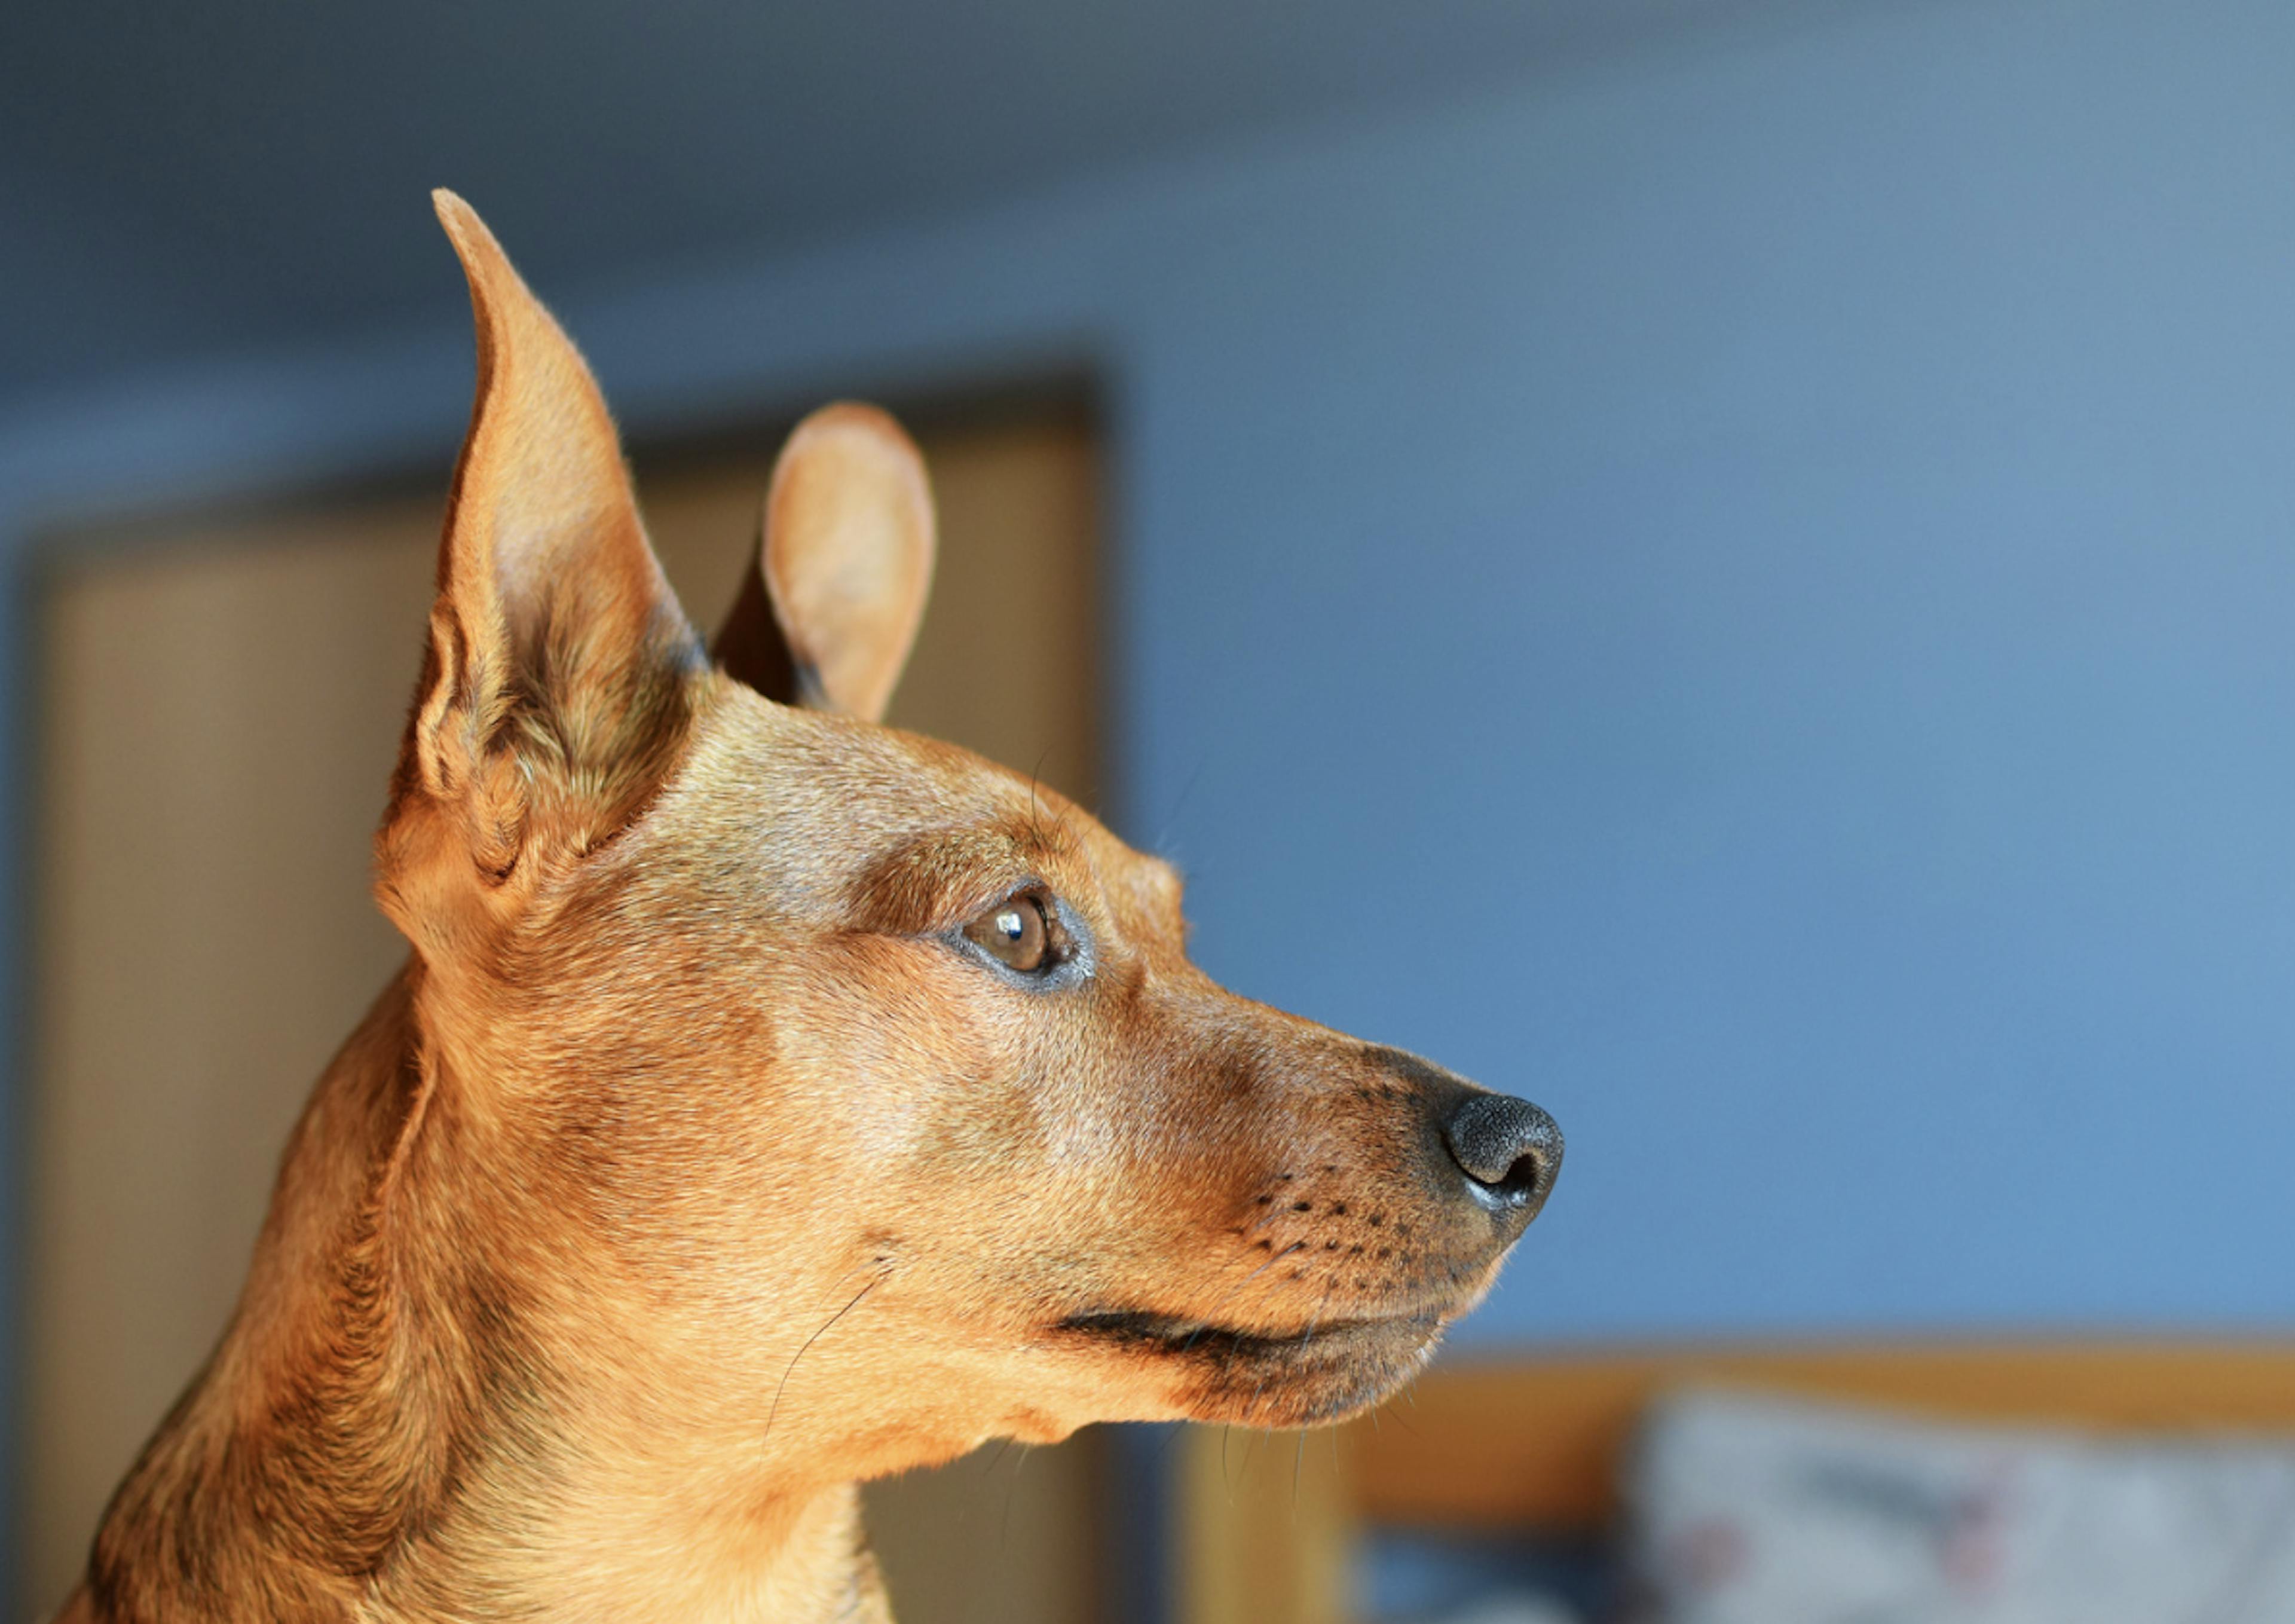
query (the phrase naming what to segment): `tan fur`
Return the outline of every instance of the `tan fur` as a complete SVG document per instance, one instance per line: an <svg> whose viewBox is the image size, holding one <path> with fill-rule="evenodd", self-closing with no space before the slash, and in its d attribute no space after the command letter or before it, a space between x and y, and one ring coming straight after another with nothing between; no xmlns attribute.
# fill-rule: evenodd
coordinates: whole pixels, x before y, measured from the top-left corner
<svg viewBox="0 0 2295 1624"><path fill-rule="evenodd" d="M768 496L759 567L808 701L873 720L883 716L922 616L936 545L931 494L920 458L894 420L875 408L845 402L815 412L796 430L777 468Z"/></svg>
<svg viewBox="0 0 2295 1624"><path fill-rule="evenodd" d="M913 631L932 551L920 465L887 419L843 407L799 433L776 477L761 575L709 663L652 560L605 409L584 366L465 204L442 193L439 211L469 272L479 339L479 393L446 526L428 651L378 848L377 894L413 953L323 1079L290 1146L242 1299L226 1336L116 1496L69 1620L885 1619L855 1518L858 1481L955 1456L993 1436L1049 1441L1098 1419L1188 1417L1288 1425L1339 1416L1386 1394L1420 1367L1443 1325L1481 1298L1524 1217L1499 1218L1446 1186L1430 1114L1469 1089L1445 1073L1225 993L1186 961L1178 877L1056 795L960 750L875 725ZM1082 955L1058 986L1026 984L967 949L962 926L1021 890L1059 900ZM769 609L820 709L774 703L741 681Z"/></svg>

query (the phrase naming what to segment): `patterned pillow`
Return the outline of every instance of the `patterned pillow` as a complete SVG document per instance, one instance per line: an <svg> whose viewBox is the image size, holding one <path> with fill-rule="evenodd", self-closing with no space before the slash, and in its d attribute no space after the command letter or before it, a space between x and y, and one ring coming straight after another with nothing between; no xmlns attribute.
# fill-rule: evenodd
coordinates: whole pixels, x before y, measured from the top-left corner
<svg viewBox="0 0 2295 1624"><path fill-rule="evenodd" d="M1649 1414L1629 1474L1630 1563L1661 1624L2295 1624L2295 1444L2103 1441L2068 1432L1931 1425L1884 1414L1718 1390L1688 1390L1661 1400Z"/></svg>

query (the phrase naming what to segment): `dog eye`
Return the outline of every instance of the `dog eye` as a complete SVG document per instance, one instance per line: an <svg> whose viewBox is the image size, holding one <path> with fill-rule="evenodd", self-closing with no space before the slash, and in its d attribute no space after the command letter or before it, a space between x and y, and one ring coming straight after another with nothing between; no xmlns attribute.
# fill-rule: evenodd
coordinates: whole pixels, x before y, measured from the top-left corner
<svg viewBox="0 0 2295 1624"><path fill-rule="evenodd" d="M964 926L964 934L1002 964L1017 972L1032 974L1049 968L1057 961L1053 950L1051 926L1041 898L1024 893L1007 899Z"/></svg>

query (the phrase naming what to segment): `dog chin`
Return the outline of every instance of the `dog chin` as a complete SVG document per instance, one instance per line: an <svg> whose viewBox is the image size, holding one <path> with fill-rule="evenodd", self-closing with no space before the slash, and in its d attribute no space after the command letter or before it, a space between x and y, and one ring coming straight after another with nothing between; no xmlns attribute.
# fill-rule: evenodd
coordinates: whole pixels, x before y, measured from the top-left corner
<svg viewBox="0 0 2295 1624"><path fill-rule="evenodd" d="M1307 1332L1259 1333L1136 1310L1071 1315L1056 1327L1058 1336L1164 1369L1172 1407L1181 1418L1270 1428L1294 1428L1336 1421L1388 1398L1423 1369L1456 1309L1444 1308L1388 1317L1335 1321Z"/></svg>

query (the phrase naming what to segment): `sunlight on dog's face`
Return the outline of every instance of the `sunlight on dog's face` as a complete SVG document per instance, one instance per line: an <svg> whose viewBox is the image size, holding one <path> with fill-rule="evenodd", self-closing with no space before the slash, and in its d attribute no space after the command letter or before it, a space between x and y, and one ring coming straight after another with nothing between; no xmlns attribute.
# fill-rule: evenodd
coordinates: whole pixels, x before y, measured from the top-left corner
<svg viewBox="0 0 2295 1624"><path fill-rule="evenodd" d="M517 1182L538 1231L582 1235L565 1313L646 1350L632 1400L740 1447L799 1449L845 1478L922 1464L998 1435L1050 1440L1093 1420L1182 1417L1285 1425L1333 1418L1388 1393L1419 1367L1444 1325L1478 1301L1553 1182L1561 1141L1544 1114L1441 1071L1225 992L1188 962L1179 877L1059 796L960 749L876 725L921 610L931 552L929 502L913 449L878 414L837 407L801 429L775 477L759 571L707 665L646 548L595 386L473 217L449 216L481 310L481 401L458 482L430 657L380 850L380 892L425 961L424 1011L441 1064L499 1081L466 1130Z"/></svg>
<svg viewBox="0 0 2295 1624"><path fill-rule="evenodd" d="M586 1220L625 1232L630 1259L720 1371L744 1367L762 1405L847 1394L902 1443L925 1429L956 1450L992 1434L1054 1438L1089 1420L1182 1416L1281 1424L1330 1417L1380 1396L1415 1370L1442 1324L1480 1298L1527 1211L1473 1197L1440 1138L1440 1114L1463 1086L1426 1066L1224 993L1186 960L1178 877L1053 793L946 745L769 704L726 683L714 696L685 765L655 805L539 919L507 976L551 992L533 1018L566 1033L565 1072L541 1089L556 1106L556 1148ZM1013 968L974 937L1012 910L1042 910L1049 947L1033 968ZM792 1371L793 1334L821 1334Z"/></svg>

